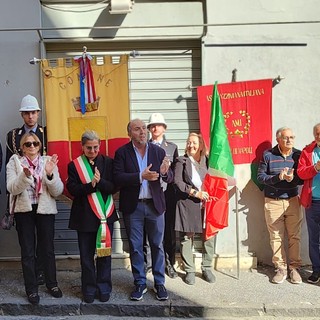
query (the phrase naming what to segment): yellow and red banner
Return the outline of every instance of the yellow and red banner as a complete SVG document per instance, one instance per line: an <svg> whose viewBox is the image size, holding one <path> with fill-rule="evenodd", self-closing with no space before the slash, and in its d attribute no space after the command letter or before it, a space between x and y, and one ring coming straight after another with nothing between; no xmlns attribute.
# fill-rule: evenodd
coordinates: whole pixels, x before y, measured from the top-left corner
<svg viewBox="0 0 320 320"><path fill-rule="evenodd" d="M261 146L271 145L272 137L272 79L261 80L238 82L219 84L217 86L220 97L222 110L228 135L228 139L234 164L240 164L257 162L265 148ZM210 120L212 100L213 85L206 85L197 87L200 126L200 130L204 138L206 145L210 146Z"/></svg>
<svg viewBox="0 0 320 320"><path fill-rule="evenodd" d="M44 85L46 118L48 145L48 154L56 153L59 157L59 171L64 182L67 177L67 164L82 153L80 141L82 133L86 130L95 130L101 138L101 145L100 152L113 157L116 149L128 141L126 126L129 121L128 56L123 54L118 62L114 63L111 56L95 57L90 61L97 100L86 103L84 115L81 111L80 92L80 68L79 63L72 59L43 60L41 65Z"/></svg>

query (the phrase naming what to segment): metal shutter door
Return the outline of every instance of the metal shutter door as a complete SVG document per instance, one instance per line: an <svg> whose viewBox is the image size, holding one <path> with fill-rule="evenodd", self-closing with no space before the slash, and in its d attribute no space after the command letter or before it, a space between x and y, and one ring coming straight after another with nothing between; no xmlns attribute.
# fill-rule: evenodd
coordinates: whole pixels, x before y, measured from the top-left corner
<svg viewBox="0 0 320 320"><path fill-rule="evenodd" d="M147 122L152 112L161 112L165 117L168 127L166 135L167 139L177 144L179 148L179 154L183 154L186 139L189 132L199 131L199 120L196 91L191 89L201 84L201 58L200 41L183 41L159 43L155 42L128 44L128 48L124 44L111 43L91 43L88 52L94 56L109 55L116 56L122 54L130 54L129 65L129 82L130 108L131 118L140 118ZM56 235L55 240L56 254L78 254L77 233L68 229L68 217L71 205L64 201L58 201L59 213L56 218ZM113 253L129 252L129 247L123 221L120 214L120 221L114 224L113 241ZM64 57L72 57L81 53L75 49L75 44L47 44L47 58L52 59ZM134 52L130 47L136 48ZM68 51L63 51L64 46Z"/></svg>

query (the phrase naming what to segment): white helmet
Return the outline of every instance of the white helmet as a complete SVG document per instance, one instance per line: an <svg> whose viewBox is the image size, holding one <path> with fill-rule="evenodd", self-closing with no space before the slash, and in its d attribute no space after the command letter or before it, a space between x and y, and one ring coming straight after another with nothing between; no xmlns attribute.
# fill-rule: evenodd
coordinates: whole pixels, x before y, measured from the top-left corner
<svg viewBox="0 0 320 320"><path fill-rule="evenodd" d="M23 97L23 99L22 99L19 111L21 112L26 111L40 111L39 105L37 100L35 97L31 95L26 95L28 96Z"/></svg>
<svg viewBox="0 0 320 320"><path fill-rule="evenodd" d="M164 125L165 128L167 128L167 125L163 116L161 113L154 113L150 116L149 120L149 124L148 122L147 128L149 129L150 125L155 124L160 124Z"/></svg>

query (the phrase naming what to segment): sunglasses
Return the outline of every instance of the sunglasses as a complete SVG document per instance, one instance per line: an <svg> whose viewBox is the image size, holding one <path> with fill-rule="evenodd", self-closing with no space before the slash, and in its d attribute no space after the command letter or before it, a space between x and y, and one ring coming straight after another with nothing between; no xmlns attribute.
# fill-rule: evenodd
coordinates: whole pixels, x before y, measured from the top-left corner
<svg viewBox="0 0 320 320"><path fill-rule="evenodd" d="M33 144L34 147L38 147L40 144L40 142L34 141L30 142L25 142L23 145L28 148L30 148Z"/></svg>
<svg viewBox="0 0 320 320"><path fill-rule="evenodd" d="M98 150L100 146L98 145L96 146L85 146L85 148L89 151L93 151L91 150L97 151Z"/></svg>

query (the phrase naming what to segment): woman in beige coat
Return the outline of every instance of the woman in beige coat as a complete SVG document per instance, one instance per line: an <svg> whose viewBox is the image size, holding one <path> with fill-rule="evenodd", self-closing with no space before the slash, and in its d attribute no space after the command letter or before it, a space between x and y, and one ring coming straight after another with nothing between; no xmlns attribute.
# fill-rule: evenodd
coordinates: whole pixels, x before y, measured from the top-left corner
<svg viewBox="0 0 320 320"><path fill-rule="evenodd" d="M57 166L58 159L56 154L51 157L40 155L41 143L38 137L31 131L21 138L20 147L24 156L13 155L10 159L7 165L7 189L10 195L14 208L15 219L19 242L21 249L21 259L25 288L29 302L33 304L38 304L40 299L38 293L38 288L36 272L36 243L37 241L41 255L44 262L45 280L48 291L53 297L58 298L62 297L62 293L57 284L54 248L54 232L55 216L57 212L55 197L59 196L63 190L63 184L60 178Z"/></svg>

